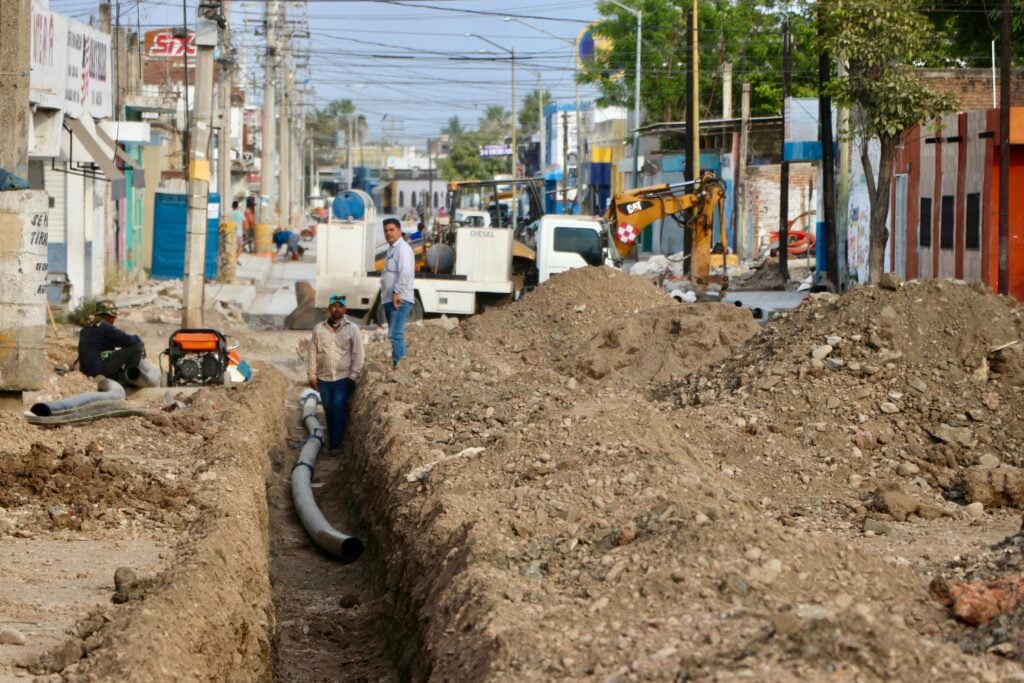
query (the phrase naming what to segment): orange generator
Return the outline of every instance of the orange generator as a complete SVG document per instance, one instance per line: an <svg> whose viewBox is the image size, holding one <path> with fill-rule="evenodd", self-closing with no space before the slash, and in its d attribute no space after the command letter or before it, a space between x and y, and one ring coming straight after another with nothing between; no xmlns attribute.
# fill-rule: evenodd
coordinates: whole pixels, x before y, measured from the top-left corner
<svg viewBox="0 0 1024 683"><path fill-rule="evenodd" d="M211 385L224 384L228 361L228 353L226 339L219 331L211 329L180 329L170 336L167 353L169 358L167 381L167 386Z"/></svg>

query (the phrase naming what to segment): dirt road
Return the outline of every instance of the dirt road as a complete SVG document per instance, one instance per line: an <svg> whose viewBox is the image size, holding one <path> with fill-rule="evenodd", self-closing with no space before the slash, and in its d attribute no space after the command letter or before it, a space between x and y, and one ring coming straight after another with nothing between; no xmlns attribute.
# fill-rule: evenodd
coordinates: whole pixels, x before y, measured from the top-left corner
<svg viewBox="0 0 1024 683"><path fill-rule="evenodd" d="M73 680L888 680L1022 680L1020 506L1023 501L1021 307L977 288L944 281L855 290L841 297L820 295L762 327L732 305L677 305L645 282L601 267L557 276L521 301L448 327L438 322L410 329L410 355L396 372L386 370L387 343L370 334L368 369L353 401L351 434L343 455L319 462L314 490L330 519L367 540L367 556L345 568L316 553L291 515L287 481L300 436L295 400L302 383L299 332L252 331L224 319L260 372L250 386L204 390L171 404L154 397L146 415L42 431L10 413L0 415L1 569L14 578L0 600L0 631L12 631L0 647L0 680L38 674ZM49 343L54 368L67 361L71 330ZM79 375L54 376L54 393L91 388ZM113 570L121 565L136 572L115 603ZM166 325L138 321L155 345L166 339Z"/></svg>

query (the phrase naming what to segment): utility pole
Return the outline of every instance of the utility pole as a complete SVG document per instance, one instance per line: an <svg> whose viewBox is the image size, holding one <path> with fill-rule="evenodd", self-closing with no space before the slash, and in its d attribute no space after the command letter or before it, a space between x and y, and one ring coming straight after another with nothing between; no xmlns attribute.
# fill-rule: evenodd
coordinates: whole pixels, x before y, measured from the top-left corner
<svg viewBox="0 0 1024 683"><path fill-rule="evenodd" d="M230 139L231 135L231 98L233 59L230 46L230 0L221 0L221 9L224 25L221 35L221 54L219 74L219 109L221 117L218 139L218 181L217 186L220 197L222 216L230 209L232 200L231 181Z"/></svg>
<svg viewBox="0 0 1024 683"><path fill-rule="evenodd" d="M0 42L0 81L0 111L4 124L0 129L0 167L27 176L28 153L29 87L31 24L31 0L4 0L0 5L0 23L4 28L5 39Z"/></svg>
<svg viewBox="0 0 1024 683"><path fill-rule="evenodd" d="M780 143L782 157L781 161L780 186L778 266L778 272L784 284L789 282L788 257L788 232L790 164L786 159L786 143L785 139L786 119L786 110L789 105L791 92L792 56L791 23L788 14L783 23L782 89L783 103L783 132Z"/></svg>
<svg viewBox="0 0 1024 683"><path fill-rule="evenodd" d="M733 69L731 63L723 63L721 68L723 81L722 90L722 95L723 99L722 106L722 118L725 120L732 118L733 112L732 86L733 80Z"/></svg>
<svg viewBox="0 0 1024 683"><path fill-rule="evenodd" d="M213 112L213 82L214 52L218 39L218 17L216 7L200 5L196 31L197 62L195 90L195 109L191 139L188 193L188 219L186 237L182 327L195 328L203 326L203 305L209 183L211 174L210 163L211 139Z"/></svg>
<svg viewBox="0 0 1024 683"><path fill-rule="evenodd" d="M699 124L700 114L699 56L698 4L698 0L693 0L691 12L691 56L690 60L692 69L692 90L690 94L690 110L688 120L688 129L692 129L691 150L693 161L691 180L699 180L701 171L700 166L700 128Z"/></svg>
<svg viewBox="0 0 1024 683"><path fill-rule="evenodd" d="M736 165L736 191L734 201L734 213L736 217L734 225L734 233L738 245L743 243L739 236L741 232L745 236L747 232L746 173L747 158L748 152L750 108L750 96L751 90L750 83L743 82L741 92L741 117L738 148L739 148L738 157ZM753 244L748 244L751 253L755 252Z"/></svg>
<svg viewBox="0 0 1024 683"><path fill-rule="evenodd" d="M826 85L830 79L830 57L826 50L819 55L819 129L822 148L822 169L823 225L826 254L827 272L833 291L841 291L841 284L838 277L838 252L835 228L836 205L835 186L835 165L833 145L833 135L831 109L831 98L824 94ZM818 25L820 34L822 22L819 9Z"/></svg>
<svg viewBox="0 0 1024 683"><path fill-rule="evenodd" d="M279 145L279 209L279 225L287 229L291 226L291 169L292 165L291 142L291 127L290 123L291 115L291 80L286 74L288 68L283 68L282 72L281 85L281 99Z"/></svg>
<svg viewBox="0 0 1024 683"><path fill-rule="evenodd" d="M268 0L265 10L265 31L266 43L265 76L263 99L262 148L261 171L261 209L260 220L264 223L274 222L274 179L276 171L274 162L276 113L275 108L275 68L277 56L277 36L278 4L277 0Z"/></svg>
<svg viewBox="0 0 1024 683"><path fill-rule="evenodd" d="M1011 38L1010 21L1010 0L1002 0L1000 60L1000 152L999 185L998 250L998 292L1002 295L1009 295L1009 213L1010 119L1010 83L1011 75L1010 42Z"/></svg>
<svg viewBox="0 0 1024 683"><path fill-rule="evenodd" d="M562 149L563 161L562 198L561 214L567 213L566 209L568 205L567 197L568 185L568 115L564 111L562 115L563 131L563 151Z"/></svg>

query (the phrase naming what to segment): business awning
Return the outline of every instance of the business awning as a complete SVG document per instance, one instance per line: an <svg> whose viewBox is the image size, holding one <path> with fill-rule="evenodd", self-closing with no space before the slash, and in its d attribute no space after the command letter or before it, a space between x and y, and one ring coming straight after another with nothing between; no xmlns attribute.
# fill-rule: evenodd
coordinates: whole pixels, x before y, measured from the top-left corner
<svg viewBox="0 0 1024 683"><path fill-rule="evenodd" d="M35 159L56 157L60 155L62 125L64 116L62 110L46 109L39 107L34 110L29 120L30 125L29 148L29 157Z"/></svg>
<svg viewBox="0 0 1024 683"><path fill-rule="evenodd" d="M112 160L113 152L102 143L95 134L95 128L90 117L86 113L80 120L65 115L64 125L72 134L76 142L83 148L90 158L89 160L75 158L76 145L72 143L69 156L69 163L90 161L96 165L111 184L111 195L114 200L124 198L126 194L126 188L125 177Z"/></svg>
<svg viewBox="0 0 1024 683"><path fill-rule="evenodd" d="M145 179L142 167L134 162L103 129L101 125L94 127L98 137L109 147L113 149L115 155L122 160L124 164L133 170L132 181L133 189L145 188Z"/></svg>

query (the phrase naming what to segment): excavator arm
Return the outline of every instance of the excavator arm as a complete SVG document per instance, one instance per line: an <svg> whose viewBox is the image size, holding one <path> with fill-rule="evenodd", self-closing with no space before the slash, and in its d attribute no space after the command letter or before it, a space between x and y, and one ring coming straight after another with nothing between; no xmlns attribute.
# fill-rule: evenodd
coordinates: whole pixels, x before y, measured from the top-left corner
<svg viewBox="0 0 1024 683"><path fill-rule="evenodd" d="M695 283L703 285L709 282L711 249L715 210L723 211L725 195L722 182L711 173L705 173L690 192L681 192L682 184L662 184L643 187L617 193L605 216L611 227L613 241L619 256L624 257L629 253L642 233L655 221L671 216L684 228L692 229L691 277Z"/></svg>

